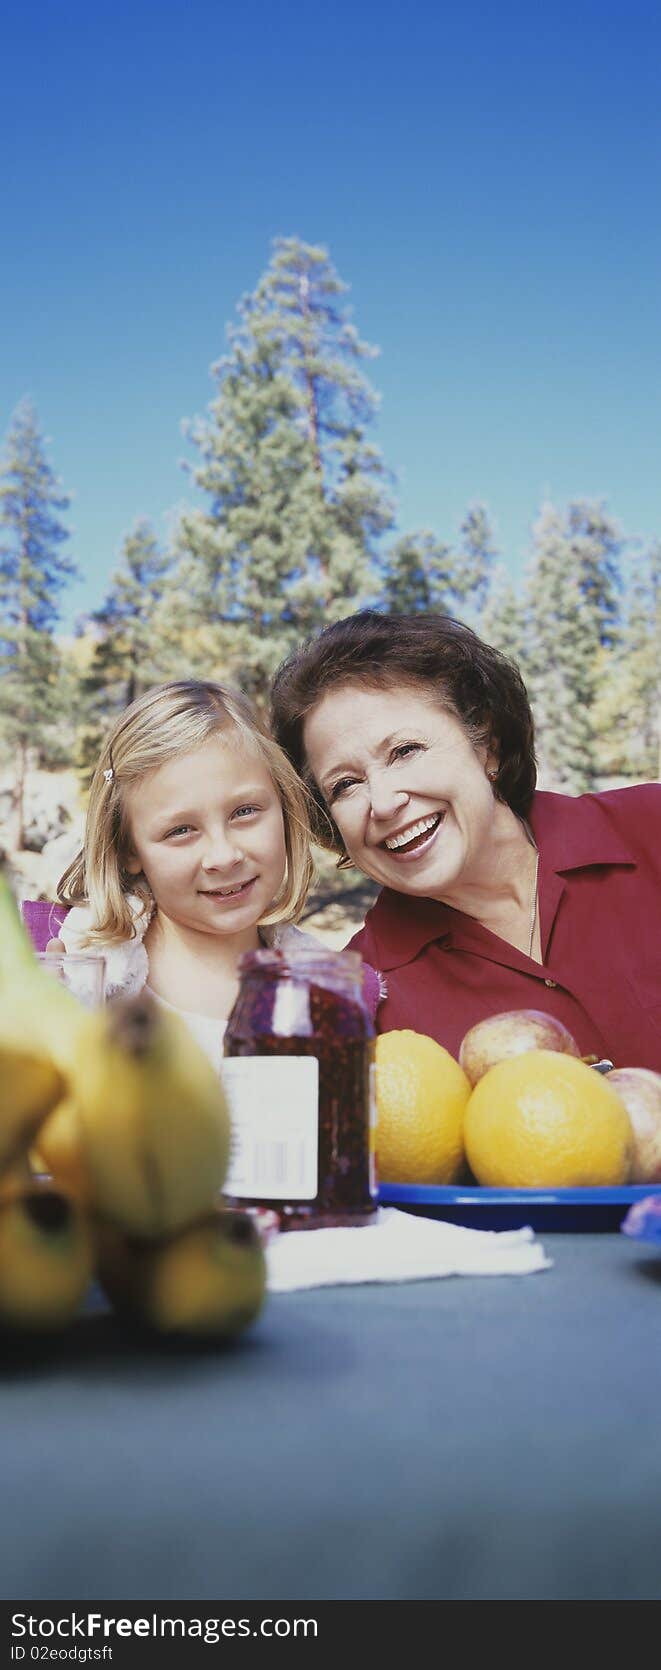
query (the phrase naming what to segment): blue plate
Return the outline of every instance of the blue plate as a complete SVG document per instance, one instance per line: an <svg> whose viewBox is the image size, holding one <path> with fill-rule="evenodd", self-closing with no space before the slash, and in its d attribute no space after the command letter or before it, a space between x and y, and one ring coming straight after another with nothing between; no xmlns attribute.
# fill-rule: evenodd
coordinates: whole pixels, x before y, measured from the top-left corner
<svg viewBox="0 0 661 1670"><path fill-rule="evenodd" d="M457 1185L448 1186L407 1185L382 1183L379 1190L380 1204L394 1205L417 1214L484 1229L516 1228L525 1225L541 1230L618 1230L631 1206L638 1200L661 1195L661 1185L642 1184L616 1187L549 1189L507 1189Z"/></svg>

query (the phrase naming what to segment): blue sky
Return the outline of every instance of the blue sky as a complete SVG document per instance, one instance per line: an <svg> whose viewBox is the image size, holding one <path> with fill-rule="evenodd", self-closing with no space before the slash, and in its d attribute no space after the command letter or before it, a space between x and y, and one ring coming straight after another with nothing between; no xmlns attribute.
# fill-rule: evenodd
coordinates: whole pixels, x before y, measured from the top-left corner
<svg viewBox="0 0 661 1670"><path fill-rule="evenodd" d="M85 575L66 595L62 625L100 603L127 529L141 515L152 518L160 535L192 490L179 462L188 452L180 422L203 411L214 392L209 373L241 293L254 288L279 232L326 245L350 292L356 325L382 352L369 371L382 403L375 436L397 480L400 528L429 527L451 539L469 502L487 502L505 564L519 573L539 501L586 495L603 497L630 535L661 535L659 428L661 117L659 90L661 15L656 0L462 3L335 0L331 8L281 0L85 0L5 0L0 78L3 254L0 264L0 428L26 392L37 406L53 465L72 497L70 550Z"/></svg>

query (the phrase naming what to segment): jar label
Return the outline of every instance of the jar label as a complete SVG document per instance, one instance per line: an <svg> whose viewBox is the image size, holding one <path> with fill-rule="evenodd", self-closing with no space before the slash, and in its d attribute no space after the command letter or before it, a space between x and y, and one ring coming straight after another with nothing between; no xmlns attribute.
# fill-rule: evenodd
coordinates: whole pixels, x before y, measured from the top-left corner
<svg viewBox="0 0 661 1670"><path fill-rule="evenodd" d="M316 1056L225 1057L222 1064L222 1078L231 1113L231 1139L230 1162L223 1192L238 1198L314 1200L318 1191L318 1142L319 1064Z"/></svg>

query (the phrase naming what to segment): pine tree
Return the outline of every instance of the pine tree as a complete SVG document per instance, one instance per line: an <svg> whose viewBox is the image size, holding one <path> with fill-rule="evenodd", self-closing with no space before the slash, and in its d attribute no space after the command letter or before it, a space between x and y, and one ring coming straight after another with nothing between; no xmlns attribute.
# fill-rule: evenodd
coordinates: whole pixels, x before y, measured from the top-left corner
<svg viewBox="0 0 661 1670"><path fill-rule="evenodd" d="M401 537L391 548L383 566L379 605L386 613L407 614L431 610L442 613L453 613L456 605L455 568L451 548L437 539L431 531L424 530Z"/></svg>
<svg viewBox="0 0 661 1670"><path fill-rule="evenodd" d="M476 504L469 509L461 526L458 549L442 541L430 530L415 531L404 535L394 543L382 562L379 606L392 614L431 611L450 614L477 626L481 606L487 595L495 551L492 532L486 511L482 505Z"/></svg>
<svg viewBox="0 0 661 1670"><path fill-rule="evenodd" d="M482 503L475 503L469 507L460 529L459 550L456 565L455 590L475 619L484 607L492 576L494 560L497 554L493 532L486 508Z"/></svg>
<svg viewBox="0 0 661 1670"><path fill-rule="evenodd" d="M582 500L570 502L566 512L566 535L570 544L583 608L589 612L601 645L613 644L617 634L620 615L620 596L621 588L620 561L622 538L619 530L600 503Z"/></svg>
<svg viewBox="0 0 661 1670"><path fill-rule="evenodd" d="M24 837L24 790L29 750L46 746L49 732L61 716L58 650L54 638L60 592L77 570L61 549L69 533L58 517L70 502L52 472L33 406L25 399L13 414L0 481L0 659L1 733L6 746L10 747L14 762L13 808L11 845L20 851Z"/></svg>
<svg viewBox="0 0 661 1670"><path fill-rule="evenodd" d="M661 542L654 541L634 581L624 650L629 676L628 703L631 720L631 754L634 771L644 777L661 780Z"/></svg>
<svg viewBox="0 0 661 1670"><path fill-rule="evenodd" d="M655 542L647 553L636 561L628 589L622 627L615 643L604 651L595 714L600 740L603 771L636 780L661 778L661 543Z"/></svg>
<svg viewBox="0 0 661 1670"><path fill-rule="evenodd" d="M528 577L528 646L529 688L534 713L539 754L545 781L551 786L581 793L593 783L596 773L595 745L591 711L595 693L595 664L599 641L592 617L582 613L579 580L567 531L566 517L551 504L544 505L533 530L533 555Z"/></svg>
<svg viewBox="0 0 661 1670"><path fill-rule="evenodd" d="M176 670L173 665L172 626L172 600L168 584L173 564L172 554L162 553L148 520L140 519L124 539L120 561L103 604L89 619L95 638L94 650L79 685L84 719L79 731L76 756L84 780L88 780L98 754L101 739L111 719L146 689L178 671L183 676L183 661Z"/></svg>
<svg viewBox="0 0 661 1670"><path fill-rule="evenodd" d="M518 595L510 576L502 565L497 565L491 580L489 593L480 620L479 629L482 636L504 654L516 662L525 678L527 661L527 647L525 594Z"/></svg>
<svg viewBox="0 0 661 1670"><path fill-rule="evenodd" d="M210 498L208 509L187 511L180 525L181 581L189 599L187 625L202 632L206 658L221 666L259 700L276 666L293 645L365 600L370 593L381 534L393 522L384 466L367 433L377 405L361 364L372 352L358 337L344 301L345 289L325 251L291 237L276 239L272 260L253 293L239 305L239 325L229 330L229 354L213 368L218 388L207 418L188 427L203 462L191 470L196 483Z"/></svg>

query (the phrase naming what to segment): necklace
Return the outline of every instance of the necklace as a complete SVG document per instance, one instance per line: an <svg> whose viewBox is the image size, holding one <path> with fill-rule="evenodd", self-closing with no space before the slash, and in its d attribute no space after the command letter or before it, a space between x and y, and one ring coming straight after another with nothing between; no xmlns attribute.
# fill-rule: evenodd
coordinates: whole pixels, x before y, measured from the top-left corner
<svg viewBox="0 0 661 1670"><path fill-rule="evenodd" d="M532 958L532 953L537 911L538 889L539 852L536 847L534 883L531 903L530 926L528 952L528 957Z"/></svg>
<svg viewBox="0 0 661 1670"><path fill-rule="evenodd" d="M538 897L539 850L529 825L525 819L521 819L527 837L535 852L535 866L531 903L529 930L528 957L532 958L532 953L536 920Z"/></svg>

